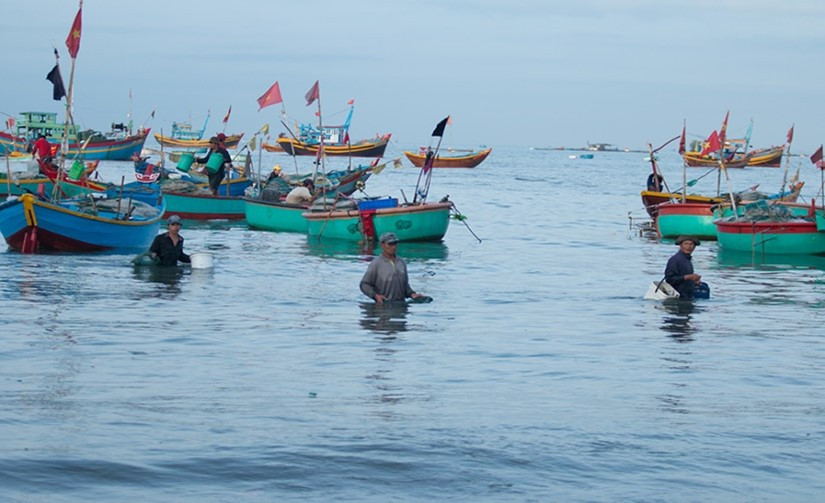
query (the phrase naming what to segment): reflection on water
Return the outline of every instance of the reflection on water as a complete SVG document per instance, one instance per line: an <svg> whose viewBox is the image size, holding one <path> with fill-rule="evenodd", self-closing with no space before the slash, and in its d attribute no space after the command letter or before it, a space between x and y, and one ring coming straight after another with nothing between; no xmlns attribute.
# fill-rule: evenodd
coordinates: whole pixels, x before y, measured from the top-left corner
<svg viewBox="0 0 825 503"><path fill-rule="evenodd" d="M373 255L381 255L381 249L377 242L374 247L362 243L333 239L319 239L313 236L307 236L305 244L305 252L310 255L327 258L340 258L347 259L354 256ZM407 261L414 261L431 259L442 260L446 259L448 254L448 247L442 242L399 242L397 254Z"/></svg>
<svg viewBox="0 0 825 503"><path fill-rule="evenodd" d="M174 267L148 266L135 266L133 269L133 275L135 279L146 282L162 284L171 287L168 291L176 293L180 293L180 281L189 269L180 266Z"/></svg>
<svg viewBox="0 0 825 503"><path fill-rule="evenodd" d="M717 253L717 259L720 265L733 268L749 268L766 269L789 268L799 268L825 270L825 256L810 255L778 254L753 253L719 249Z"/></svg>
<svg viewBox="0 0 825 503"><path fill-rule="evenodd" d="M662 302L661 307L668 315L664 317L660 328L667 333L678 342L689 342L694 340L693 335L697 330L695 326L691 323L691 315L697 310L695 302L690 300L669 299Z"/></svg>
<svg viewBox="0 0 825 503"><path fill-rule="evenodd" d="M385 303L381 305L377 305L372 302L362 302L360 304L362 311L362 316L360 320L361 327L386 336L393 336L388 338L394 338L394 334L407 331L407 323L406 318L409 312L409 305L405 302Z"/></svg>

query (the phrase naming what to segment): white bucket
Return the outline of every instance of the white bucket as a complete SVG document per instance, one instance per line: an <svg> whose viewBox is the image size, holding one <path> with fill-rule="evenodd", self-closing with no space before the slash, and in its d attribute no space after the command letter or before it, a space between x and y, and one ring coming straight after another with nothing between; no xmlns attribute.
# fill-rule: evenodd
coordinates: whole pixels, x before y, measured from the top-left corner
<svg viewBox="0 0 825 503"><path fill-rule="evenodd" d="M679 292L674 289L670 284L664 281L652 282L643 298L650 300L662 300L674 298L679 298L680 296Z"/></svg>
<svg viewBox="0 0 825 503"><path fill-rule="evenodd" d="M199 252L190 254L191 266L194 269L209 269L213 267L213 258L211 254L203 252Z"/></svg>

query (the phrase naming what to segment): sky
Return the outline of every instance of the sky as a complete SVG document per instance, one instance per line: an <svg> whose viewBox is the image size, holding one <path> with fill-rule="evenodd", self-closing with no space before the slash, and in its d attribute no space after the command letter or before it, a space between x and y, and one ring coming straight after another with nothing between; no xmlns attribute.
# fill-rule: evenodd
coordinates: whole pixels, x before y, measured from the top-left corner
<svg viewBox="0 0 825 503"><path fill-rule="evenodd" d="M81 127L105 130L132 115L134 122L168 134L174 121L191 120L198 129L210 111L209 135L223 130L222 117L233 107L225 132L251 134L268 122L272 133L282 132L279 104L259 110L256 99L278 80L290 122L317 122L315 105L307 107L303 95L319 80L324 123L339 124L345 120L348 100L356 100L350 134L353 140L390 132L402 148L429 144L434 125L448 114L453 118L443 140L455 147L499 146L576 147L598 142L634 149L654 148L680 133L685 121L689 140L706 138L730 111L728 137L743 136L751 119L754 123L751 144L756 148L784 143L788 129L794 124L793 153L810 153L825 141L825 3L820 0L674 0L353 0L345 1L221 0L84 0L81 42L74 77L74 116ZM53 46L58 48L62 73L68 86L71 64L65 41L79 5L75 0L5 1L0 28L6 63L0 83L0 114L15 115L27 110L65 113L64 105L51 99L51 85L44 77L54 65Z"/></svg>

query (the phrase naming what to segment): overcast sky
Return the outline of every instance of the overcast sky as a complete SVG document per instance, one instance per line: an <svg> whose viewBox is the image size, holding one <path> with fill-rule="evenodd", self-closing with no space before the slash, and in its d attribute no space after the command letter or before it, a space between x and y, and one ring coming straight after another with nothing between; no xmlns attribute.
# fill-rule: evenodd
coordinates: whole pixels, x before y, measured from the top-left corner
<svg viewBox="0 0 825 503"><path fill-rule="evenodd" d="M389 131L400 146L427 144L434 125L448 114L454 118L445 138L454 146L580 146L590 142L610 143L619 147L644 148L649 141L655 146L680 133L685 119L689 134L706 137L730 111L729 136L742 136L752 118L754 147L783 143L789 127L795 123L794 152L810 152L825 140L825 3L821 0L724 0L704 1L634 0L349 0L197 0L85 0L83 7L83 29L75 76L75 116L83 128L108 129L111 122L125 120L131 106L134 122L168 132L172 122L191 119L199 127L210 109L210 134L222 129L222 116L233 107L226 133L253 132L269 121L273 132L281 131L278 105L258 111L256 99L279 80L288 116L294 121L313 122L315 107L305 107L304 94L319 79L325 123L342 123L348 99L356 100L351 137L358 139ZM31 110L65 113L44 77L54 64L52 45L58 47L62 72L68 86L70 60L64 43L79 4L72 0L3 1L0 41L5 53L0 112L13 115Z"/></svg>

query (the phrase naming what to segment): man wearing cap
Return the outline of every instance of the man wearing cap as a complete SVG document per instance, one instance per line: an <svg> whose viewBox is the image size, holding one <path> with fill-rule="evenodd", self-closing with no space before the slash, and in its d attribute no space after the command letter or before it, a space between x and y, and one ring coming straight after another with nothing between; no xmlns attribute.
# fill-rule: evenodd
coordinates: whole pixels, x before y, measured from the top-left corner
<svg viewBox="0 0 825 503"><path fill-rule="evenodd" d="M191 263L190 256L183 252L184 239L179 233L181 226L181 218L177 215L173 215L169 217L167 224L168 232L157 235L152 244L149 250L150 257L153 261L162 266L176 266L178 262Z"/></svg>
<svg viewBox="0 0 825 503"><path fill-rule="evenodd" d="M209 141L209 149L203 158L196 158L196 162L203 164L208 162L210 157L214 153L220 154L224 157L224 161L218 169L214 173L207 170L208 181L210 190L213 195L218 195L218 189L226 174L226 167L231 168L231 156L220 140L218 136L212 136Z"/></svg>
<svg viewBox="0 0 825 503"><path fill-rule="evenodd" d="M668 260L665 270L665 281L678 291L681 299L685 299L689 300L694 298L694 290L701 282L701 276L694 273L692 261L692 254L696 246L700 245L700 241L696 237L690 236L679 236L675 242L681 249Z"/></svg>
<svg viewBox="0 0 825 503"><path fill-rule="evenodd" d="M363 293L374 300L378 306L386 302L398 302L410 298L416 299L424 296L413 291L409 284L406 263L396 255L398 239L394 233L388 232L380 235L379 242L383 254L372 260L360 282L360 288Z"/></svg>
<svg viewBox="0 0 825 503"><path fill-rule="evenodd" d="M300 205L310 204L314 197L313 193L315 188L314 183L311 179L305 179L302 183L302 185L291 190L286 196L285 201L287 204Z"/></svg>

